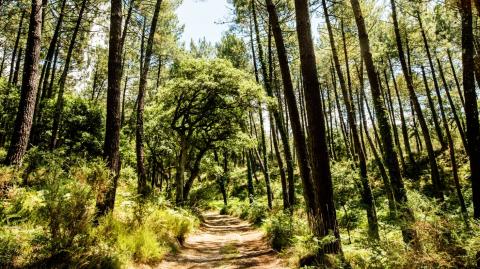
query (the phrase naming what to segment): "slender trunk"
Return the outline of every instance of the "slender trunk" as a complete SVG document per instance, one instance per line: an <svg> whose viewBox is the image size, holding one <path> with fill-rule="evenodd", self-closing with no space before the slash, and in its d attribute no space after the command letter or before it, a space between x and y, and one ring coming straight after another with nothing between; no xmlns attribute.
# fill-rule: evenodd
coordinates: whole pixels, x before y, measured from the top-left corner
<svg viewBox="0 0 480 269"><path fill-rule="evenodd" d="M303 184L303 192L310 224L313 224L314 216L313 214L317 208L314 196L313 184L310 170L307 150L307 146L300 119L300 115L298 110L292 82L286 49L275 6L272 1L268 0L267 4L267 8L272 26L280 69L283 82L284 96L286 104L287 115L291 124L294 141L300 173ZM294 191L294 185L289 183L289 192L290 198L293 197ZM281 121L280 116L276 124L281 135L282 129L280 125Z"/></svg>
<svg viewBox="0 0 480 269"><path fill-rule="evenodd" d="M390 118L392 126L394 140L398 150L400 163L401 164L402 174L406 175L406 169L407 169L400 141L396 124L396 120L391 95L391 90L388 82L388 78L385 68L383 72L384 73L384 77L386 86L385 99L385 104L389 113ZM380 89L383 92L380 75L378 77Z"/></svg>
<svg viewBox="0 0 480 269"><path fill-rule="evenodd" d="M462 216L468 228L468 214L464 198L461 189L458 173L458 166L456 161L454 141L451 135L450 129L443 105L442 96L437 91L437 96L442 120L448 144L449 150L450 162L451 160L452 173L455 187L461 208ZM426 77L425 72L422 66L422 73L425 83L426 81ZM441 76L443 81L444 79L443 72L440 71ZM446 83L444 80L445 87L447 87Z"/></svg>
<svg viewBox="0 0 480 269"><path fill-rule="evenodd" d="M423 147L422 142L419 135L416 118L415 114L415 110L413 106L413 102L410 100L409 105L410 103L410 109L412 116L413 128L413 132L415 139L416 143L417 153L419 153L423 151Z"/></svg>
<svg viewBox="0 0 480 269"><path fill-rule="evenodd" d="M443 185L440 176L437 163L435 158L435 154L431 140L429 129L423 114L423 112L414 89L413 82L412 78L407 66L403 49L397 17L396 10L395 1L391 0L392 12L392 16L394 24L394 28L396 39L396 43L400 61L402 68L403 73L407 84L408 91L420 125L424 139L427 150L430 165L431 175L431 179L433 184L434 190L434 195L438 198L442 200L443 198ZM440 142L443 148L445 147L445 143L443 138L443 134L438 133Z"/></svg>
<svg viewBox="0 0 480 269"><path fill-rule="evenodd" d="M184 188L185 169L187 161L188 153L188 145L186 136L182 134L181 136L180 134L180 151L178 157L176 168L176 182L175 180L176 188L176 204L178 205L182 205L184 201Z"/></svg>
<svg viewBox="0 0 480 269"><path fill-rule="evenodd" d="M405 119L403 105L400 96L398 87L393 69L393 66L391 61L388 57L389 66L394 85L394 88L399 108L400 114L401 126L404 145L406 151L409 159L410 165L415 166L415 162L411 148L408 132L406 121Z"/></svg>
<svg viewBox="0 0 480 269"><path fill-rule="evenodd" d="M121 96L121 74L122 54L120 42L122 31L122 0L111 0L110 32L109 41L108 75L107 109L105 138L104 149L104 157L111 174L112 179L111 183L107 188L106 193L101 198L97 199L96 207L97 209L97 218L113 210L118 179L121 167L120 162L120 122L121 106L120 102Z"/></svg>
<svg viewBox="0 0 480 269"><path fill-rule="evenodd" d="M157 73L156 84L156 88L154 88L158 91L159 86L160 88L161 77L162 63L161 59L161 55L158 55L158 66Z"/></svg>
<svg viewBox="0 0 480 269"><path fill-rule="evenodd" d="M87 0L83 0L81 6L80 10L72 36L69 46L62 74L60 78L59 85L59 91L57 97L56 105L55 109L53 122L52 133L49 147L51 151L56 147L57 142L57 138L62 118L64 103L64 93L69 69L71 60L76 43L77 36L80 28L83 17L84 12L87 4Z"/></svg>
<svg viewBox="0 0 480 269"><path fill-rule="evenodd" d="M194 164L190 172L190 175L185 184L183 190L183 199L185 202L188 198L189 194L194 181L198 176L200 172L200 168L201 162L206 153L208 149L208 147L207 147L200 150L195 159Z"/></svg>
<svg viewBox="0 0 480 269"><path fill-rule="evenodd" d="M450 94L450 89L448 85L444 75L443 70L441 63L437 57L436 61L439 68L439 73L444 87L451 110L461 138L464 148L468 147L467 146L466 138L462 122L460 120L456 107Z"/></svg>
<svg viewBox="0 0 480 269"><path fill-rule="evenodd" d="M363 87L363 78L360 83L361 83L361 91L359 103L360 111L363 120L363 124L365 131L365 135L374 157L384 184L384 187L388 202L389 211L391 216L396 216L396 204L390 180L388 176L379 153L378 152L375 146L367 128L367 124L364 109L362 104L366 101L365 93Z"/></svg>
<svg viewBox="0 0 480 269"><path fill-rule="evenodd" d="M381 131L382 142L384 147L384 161L388 169L394 195L396 201L400 212L402 226L401 226L403 238L406 243L411 244L417 249L421 248L416 232L412 225L415 221L413 212L408 206L407 197L402 178L396 152L393 143L391 129L386 111L381 99L381 94L372 55L370 51L370 43L360 5L358 0L350 0L359 34L359 41L363 58L366 68L371 87L371 93L377 117L378 125Z"/></svg>
<svg viewBox="0 0 480 269"><path fill-rule="evenodd" d="M44 93L45 91L46 93L45 97L50 99L53 95L53 85L55 80L57 68L58 58L59 53L61 48L60 43L57 46L56 52L55 53L53 65L52 70L53 68L52 73L49 84L47 89L44 89ZM40 108L40 112L42 109L43 108ZM43 98L42 99L43 101Z"/></svg>
<svg viewBox="0 0 480 269"><path fill-rule="evenodd" d="M150 64L153 52L154 37L157 29L157 23L162 2L162 0L157 0L151 23L149 35L145 52L145 57L141 71L139 86L137 109L136 118L136 157L137 163L138 185L137 192L145 197L147 193L146 174L144 163L145 156L143 143L145 139L144 134L144 121L143 117L145 101L145 96L148 74L150 68ZM177 198L178 200L178 193Z"/></svg>
<svg viewBox="0 0 480 269"><path fill-rule="evenodd" d="M36 105L34 115L33 131L33 135L32 139L33 143L38 143L39 138L43 128L40 126L41 122L40 120L42 116L42 110L44 106L44 102L45 92L48 85L50 74L52 67L52 61L56 54L56 50L58 46L59 41L58 40L60 36L60 31L62 27L65 12L66 0L62 0L60 13L59 14L53 35L49 45L43 66L41 76L39 82L39 88L37 94L36 101Z"/></svg>
<svg viewBox="0 0 480 269"><path fill-rule="evenodd" d="M13 75L15 68L15 64L17 57L17 51L18 49L21 36L23 27L23 22L26 14L26 10L24 9L22 9L22 11L18 28L15 42L10 63L10 71L9 76L8 83L11 84L13 80Z"/></svg>
<svg viewBox="0 0 480 269"><path fill-rule="evenodd" d="M125 110L126 98L126 94L129 78L128 74L125 78L124 87L122 95L121 115L121 125L123 128L125 121Z"/></svg>
<svg viewBox="0 0 480 269"><path fill-rule="evenodd" d="M279 151L277 132L274 120L270 117L270 122L272 133L273 147L274 145L275 154L279 170L281 182L283 203L284 210L288 210L291 206L289 202L289 196L288 192L286 175L283 161L280 150Z"/></svg>
<svg viewBox="0 0 480 269"><path fill-rule="evenodd" d="M20 71L20 67L23 54L24 49L22 49L21 46L18 52L18 56L16 61L15 68L12 81L12 84L16 86L18 85L18 79Z"/></svg>
<svg viewBox="0 0 480 269"><path fill-rule="evenodd" d="M247 163L247 186L249 201L251 205L254 201L254 190L252 173L252 159L251 154L248 150L245 154L246 159Z"/></svg>
<svg viewBox="0 0 480 269"><path fill-rule="evenodd" d="M285 97L287 100L288 112L290 115L290 120L295 121L298 119L298 122L292 123L301 133L297 133L297 139L304 139L299 118L299 115L293 90L293 85L291 80L287 57L282 34L275 6L268 0L267 4L267 8L269 15L269 21L272 28L273 38L274 36L283 81L284 85ZM292 206L296 203L295 194L294 163L294 159L289 142L288 127L288 120L286 125L284 124L284 120L281 114L282 110L272 109L272 112L278 132L279 132L284 151L287 171L288 188L289 200L289 204ZM309 177L309 172L305 172L309 165L305 166L300 164L300 174ZM267 94L270 97L274 97L270 82L266 88ZM256 12L252 0L252 7L254 22L256 21ZM259 53L258 53L261 64L262 62L261 57L263 51L259 42ZM255 29L257 41L259 41L259 35L258 28L256 25ZM266 78L266 67L262 64L262 70L264 74ZM306 158L306 151L300 155ZM306 148L301 148L300 150L306 150ZM278 94L278 98L280 98L280 94Z"/></svg>
<svg viewBox="0 0 480 269"><path fill-rule="evenodd" d="M457 90L461 101L462 107L463 108L465 108L465 102L461 88L457 75L455 67L453 63L453 62L450 49L447 49L447 54L450 66Z"/></svg>
<svg viewBox="0 0 480 269"><path fill-rule="evenodd" d="M435 89L437 91L439 91L439 88L437 79L434 66L432 59L428 42L425 31L424 30L422 22L420 15L417 10L417 18L419 22L422 38L427 55L428 60L431 71ZM447 144L445 143L443 135L438 119L434 120L435 127L442 149L447 147ZM427 151L429 146L427 141L425 141L427 149ZM419 115L420 126L421 125L422 127L422 123ZM418 114L418 110L417 113Z"/></svg>
<svg viewBox="0 0 480 269"><path fill-rule="evenodd" d="M270 181L270 176L268 164L268 158L266 144L265 128L264 127L263 112L261 106L259 110L260 130L261 135L260 146L261 150L263 159L263 166L264 178L266 186L267 196L267 202L269 209L272 209L272 193Z"/></svg>
<svg viewBox="0 0 480 269"><path fill-rule="evenodd" d="M27 148L32 125L37 91L38 89L38 68L40 55L42 14L43 12L41 0L31 0L31 11L29 27L26 48L26 54L22 79L21 95L14 126L11 143L4 164L20 166Z"/></svg>
<svg viewBox="0 0 480 269"><path fill-rule="evenodd" d="M358 162L360 179L362 187L362 201L367 213L367 216L369 228L369 236L375 240L379 240L378 223L375 205L367 173L367 169L365 157L361 144L356 122L355 107L349 96L343 73L341 69L340 63L335 42L332 28L330 22L326 0L322 0L322 5L327 26L334 64L337 74L347 112L347 119L352 133L355 156L352 160ZM349 70L347 67L348 75L348 87L351 88ZM345 47L344 48L345 56L348 60L348 55ZM342 28L342 35L344 38L343 26Z"/></svg>
<svg viewBox="0 0 480 269"><path fill-rule="evenodd" d="M61 30L65 13L66 0L62 0L60 13L59 14L53 35L48 48L46 57L45 58L45 62L42 69L42 74L41 78L39 82L39 92L42 92L42 95L44 95L43 91L47 88L52 64L52 61L55 55L55 51L58 45L57 44L60 37Z"/></svg>
<svg viewBox="0 0 480 269"><path fill-rule="evenodd" d="M6 58L7 51L6 47L4 47L3 54L2 53L2 58L0 66L0 79L3 76L4 66Z"/></svg>

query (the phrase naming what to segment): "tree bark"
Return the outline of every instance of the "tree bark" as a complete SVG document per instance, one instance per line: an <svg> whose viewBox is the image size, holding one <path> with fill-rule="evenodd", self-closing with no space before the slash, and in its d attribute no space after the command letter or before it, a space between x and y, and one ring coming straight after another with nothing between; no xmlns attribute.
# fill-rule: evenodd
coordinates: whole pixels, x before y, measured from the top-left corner
<svg viewBox="0 0 480 269"><path fill-rule="evenodd" d="M183 205L184 200L184 186L185 170L188 154L188 146L187 139L185 135L180 135L180 151L178 157L176 168L176 182L175 180L176 188L176 204L179 205Z"/></svg>
<svg viewBox="0 0 480 269"><path fill-rule="evenodd" d="M23 23L26 13L25 9L24 8L22 11L20 20L18 28L15 42L10 63L10 69L8 83L11 84L13 80L13 75L15 68L15 64L17 57L17 53L21 36L23 27Z"/></svg>
<svg viewBox="0 0 480 269"><path fill-rule="evenodd" d="M437 91L437 96L442 120L447 140L449 149L450 161L451 161L452 173L455 187L459 201L462 214L462 216L468 227L468 214L463 195L461 189L458 173L458 166L456 161L454 141L451 135L450 129L447 118L445 112L441 95ZM426 78L425 71L422 65L422 76L426 84ZM440 73L444 81L445 87L447 87L442 70Z"/></svg>
<svg viewBox="0 0 480 269"><path fill-rule="evenodd" d="M308 0L295 0L296 27L300 54L300 60L303 79L303 88L306 104L308 127L307 126L308 133L309 149L312 179L318 208L314 215L315 217L314 235L322 237L332 233L338 239L334 242L321 246L321 252L328 253L341 253L341 246L335 208L333 198L333 187L330 169L330 163L326 141L324 115L323 109L320 98L320 90L316 64L316 60L311 32L310 16Z"/></svg>
<svg viewBox="0 0 480 269"><path fill-rule="evenodd" d="M400 163L401 165L402 173L405 174L407 169L406 164L403 153L403 149L402 149L400 141L396 124L396 120L391 96L391 92L390 87L388 81L388 77L386 73L386 72L385 68L383 72L384 73L384 77L386 86L386 90L384 95L385 97L385 104L387 108L388 114L389 114L392 126L394 140L398 150ZM378 75L380 89L383 93L384 91L382 87L380 75Z"/></svg>
<svg viewBox="0 0 480 269"><path fill-rule="evenodd" d="M143 62L143 68L141 68L141 73L139 85L136 119L136 155L137 163L138 185L138 193L145 197L147 193L146 174L144 164L145 155L144 150L144 122L143 115L145 103L145 94L146 90L148 73L150 68L150 64L153 52L154 37L156 32L158 19L161 6L163 0L157 0L151 23L149 35L145 52L145 58Z"/></svg>
<svg viewBox="0 0 480 269"><path fill-rule="evenodd" d="M267 4L267 8L272 27L273 34L277 51L277 54L283 83L284 95L291 125L300 173L303 184L303 192L307 210L307 214L309 215L309 220L312 220L312 214L316 207L312 184L305 137L303 132L293 86L286 49L275 6L271 0L268 0ZM280 115L276 116L274 115L277 125L283 141L282 132L287 133L287 130L282 130L281 126L283 126ZM289 183L289 194L291 198L294 191L294 185Z"/></svg>
<svg viewBox="0 0 480 269"><path fill-rule="evenodd" d="M21 66L21 62L23 54L24 49L20 47L18 52L18 56L16 60L15 68L13 76L12 83L15 86L19 85L18 84L18 79L20 71Z"/></svg>
<svg viewBox="0 0 480 269"><path fill-rule="evenodd" d="M97 212L97 217L104 215L114 208L116 189L119 175L121 167L120 162L120 132L121 124L120 120L121 114L121 75L122 53L121 49L122 21L122 0L111 0L110 32L109 41L108 76L107 109L106 124L106 130L104 148L104 157L111 174L111 182L103 196L98 199L96 204Z"/></svg>
<svg viewBox="0 0 480 269"><path fill-rule="evenodd" d="M443 70L441 63L437 57L436 61L439 68L439 73L446 93L447 97L452 113L455 122L463 144L464 148L468 147L467 146L466 138L462 122L461 122L454 102L450 94L450 89L447 83L446 79L444 75Z"/></svg>
<svg viewBox="0 0 480 269"><path fill-rule="evenodd" d="M412 225L415 219L412 210L408 207L407 200L407 195L404 186L397 157L397 153L395 150L392 139L391 127L388 121L388 117L384 106L381 99L381 94L376 70L370 50L370 43L360 5L358 0L350 0L359 34L359 41L361 49L361 53L367 70L367 74L371 85L371 92L375 110L377 115L377 119L380 130L383 145L385 150L384 155L384 160L389 172L391 182L395 199L398 205L402 222L401 228L404 241L408 244L412 244L417 249L421 248L417 233Z"/></svg>
<svg viewBox="0 0 480 269"><path fill-rule="evenodd" d="M81 6L79 13L72 36L69 46L61 77L59 81L59 91L57 97L52 129L52 133L49 147L52 151L56 146L57 142L57 138L62 118L64 103L64 95L66 82L73 52L76 44L76 40L81 24L83 17L84 12L87 4L87 0L83 0Z"/></svg>
<svg viewBox="0 0 480 269"><path fill-rule="evenodd" d="M427 55L428 60L431 71L435 89L436 91L439 90L438 82L437 79L434 66L432 59L428 42L425 31L424 30L422 22L420 15L417 10L417 19L419 22L422 38ZM436 122L434 119L435 128L441 145L442 145L442 149L447 147L447 144L445 142L441 128L437 118ZM427 149L427 151L429 146L427 141L425 141ZM422 123L419 114L419 119L421 127L422 127ZM418 111L416 111L417 113L418 115ZM414 104L416 107L415 103Z"/></svg>
<svg viewBox="0 0 480 269"><path fill-rule="evenodd" d="M465 102L461 88L457 75L457 73L454 65L453 62L450 49L447 49L447 54L450 66L457 90L461 101L462 107L463 108L465 108Z"/></svg>
<svg viewBox="0 0 480 269"><path fill-rule="evenodd" d="M462 52L463 74L463 83L465 102L465 113L466 115L468 151L470 162L472 189L472 195L474 211L474 218L480 219L480 131L477 102L477 96L475 90L473 68L474 70L474 64L473 57L474 53L473 40L472 17L471 0L461 0L462 30Z"/></svg>
<svg viewBox="0 0 480 269"><path fill-rule="evenodd" d="M400 32L398 24L395 2L395 0L391 0L392 12L396 42L399 58L407 85L408 91L420 125L427 150L430 165L431 175L434 191L434 195L441 200L443 200L443 185L440 176L433 146L431 140L430 133L420 104L414 88L412 78L407 66L405 59ZM438 129L439 140L443 149L446 146L440 129Z"/></svg>
<svg viewBox="0 0 480 269"><path fill-rule="evenodd" d="M288 210L291 206L289 202L289 197L287 183L286 175L284 165L281 154L279 149L278 142L277 132L274 120L270 116L270 122L272 133L271 131L275 154L279 170L282 189L282 193L283 203L284 210Z"/></svg>
<svg viewBox="0 0 480 269"><path fill-rule="evenodd" d="M409 159L410 165L415 166L415 162L411 148L408 132L406 121L405 119L403 105L400 96L394 72L392 63L389 57L388 59L390 71L394 85L394 88L397 100L399 106L401 125L402 134L405 148L406 151Z"/></svg>
<svg viewBox="0 0 480 269"><path fill-rule="evenodd" d="M293 90L293 85L291 79L285 47L276 9L271 0L268 0L267 5L267 9L269 16L269 20L276 46L283 83L288 89L284 89L286 99L294 98L288 101L287 100L288 112L291 119L293 117L299 120L295 124L299 131L301 131L301 126L297 107ZM275 124L278 130L283 147L286 162L288 186L289 202L290 206L294 206L296 201L295 196L294 160L289 141L288 132L288 121L284 125L284 118L278 109L271 109L274 118ZM275 97L270 82L268 87L266 87L266 92L269 97ZM306 167L302 167L300 164L300 174L304 176ZM252 2L252 9L255 21L256 14L253 1ZM264 73L264 77L266 77L266 67L262 66L262 70ZM259 59L262 54L261 45L259 45ZM259 41L259 35L256 28L256 33L257 41ZM303 131L299 136L303 137ZM277 98L280 98L279 93Z"/></svg>
<svg viewBox="0 0 480 269"><path fill-rule="evenodd" d="M264 176L264 178L266 186L267 196L267 202L269 209L272 209L272 193L270 181L270 174L268 164L268 158L266 145L266 141L265 130L264 125L262 108L260 107L259 111L259 115L261 132L261 145L260 145L262 153L264 170L263 168Z"/></svg>
<svg viewBox="0 0 480 269"><path fill-rule="evenodd" d="M347 112L347 117L353 138L354 152L357 155L352 159L358 163L360 179L362 186L362 201L367 213L367 218L369 227L368 232L369 236L375 240L379 240L378 223L375 205L368 177L365 156L363 149L362 149L356 121L355 108L349 96L347 86L342 72L332 29L329 17L328 9L326 4L326 0L322 0L322 4L328 32L335 68L339 80L344 102ZM351 88L349 72L348 75L348 80L349 86ZM343 27L342 29L342 35L344 36ZM346 49L345 51L345 56L347 54Z"/></svg>
<svg viewBox="0 0 480 269"><path fill-rule="evenodd" d="M42 14L42 0L31 0L31 7L30 21L27 41L26 52L22 81L21 94L11 142L5 161L6 165L13 165L20 166L27 148L33 120L33 115L35 107L36 96L38 88L38 68L40 55Z"/></svg>

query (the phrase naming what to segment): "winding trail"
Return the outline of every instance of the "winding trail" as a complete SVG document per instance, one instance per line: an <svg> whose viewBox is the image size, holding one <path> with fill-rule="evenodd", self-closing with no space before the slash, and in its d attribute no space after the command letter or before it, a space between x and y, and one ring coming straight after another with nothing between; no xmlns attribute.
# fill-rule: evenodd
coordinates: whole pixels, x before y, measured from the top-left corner
<svg viewBox="0 0 480 269"><path fill-rule="evenodd" d="M204 214L204 222L196 233L188 237L183 247L177 255L173 255L167 256L163 262L159 264L156 268L169 269L212 269L216 268L227 269L253 268L258 269L278 269L287 268L274 250L269 247L262 232L254 228L248 223L237 218L225 215L221 215L211 212Z"/></svg>

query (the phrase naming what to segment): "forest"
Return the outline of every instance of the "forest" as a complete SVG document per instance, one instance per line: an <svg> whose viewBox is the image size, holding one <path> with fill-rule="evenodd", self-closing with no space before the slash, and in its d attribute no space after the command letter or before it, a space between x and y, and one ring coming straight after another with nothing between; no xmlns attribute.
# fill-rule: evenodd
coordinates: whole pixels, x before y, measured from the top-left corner
<svg viewBox="0 0 480 269"><path fill-rule="evenodd" d="M0 0L0 268L391 268L480 268L480 122L477 95L480 91L480 0L214 0L217 5L227 6L229 12L221 23L227 25L218 42L204 38L187 42L181 40L185 29L176 10L184 4L194 11L200 0Z"/></svg>

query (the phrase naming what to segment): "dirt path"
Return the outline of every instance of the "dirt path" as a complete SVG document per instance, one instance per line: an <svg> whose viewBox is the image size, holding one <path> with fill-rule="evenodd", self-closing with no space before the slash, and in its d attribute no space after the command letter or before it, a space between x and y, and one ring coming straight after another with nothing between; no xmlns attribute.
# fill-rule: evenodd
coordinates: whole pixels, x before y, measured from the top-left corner
<svg viewBox="0 0 480 269"><path fill-rule="evenodd" d="M251 268L262 269L273 268L277 269L286 268L282 263L276 252L271 249L264 238L262 232L254 228L248 223L240 220L234 217L212 213L208 213L204 215L205 221L197 233L188 237L181 251L176 256L169 256L156 268L169 269L209 269L220 268L224 269Z"/></svg>

